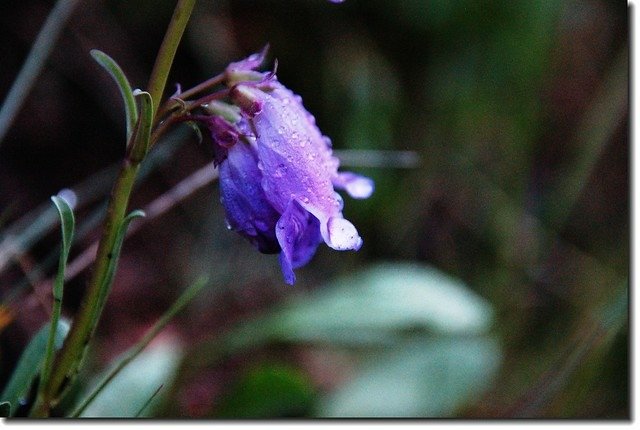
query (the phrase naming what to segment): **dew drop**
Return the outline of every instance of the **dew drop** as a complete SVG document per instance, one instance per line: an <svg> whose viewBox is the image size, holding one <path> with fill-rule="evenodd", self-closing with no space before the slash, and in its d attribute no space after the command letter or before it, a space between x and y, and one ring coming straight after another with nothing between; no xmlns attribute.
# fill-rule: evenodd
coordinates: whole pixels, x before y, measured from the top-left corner
<svg viewBox="0 0 640 430"><path fill-rule="evenodd" d="M273 177L276 178L281 178L285 175L287 171L287 167L283 164L280 164L275 170L273 173Z"/></svg>

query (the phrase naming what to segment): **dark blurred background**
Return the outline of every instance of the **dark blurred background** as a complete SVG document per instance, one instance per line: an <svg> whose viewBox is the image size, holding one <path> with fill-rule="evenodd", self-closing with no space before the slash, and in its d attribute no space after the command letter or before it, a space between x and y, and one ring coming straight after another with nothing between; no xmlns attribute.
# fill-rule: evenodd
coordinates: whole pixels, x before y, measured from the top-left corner
<svg viewBox="0 0 640 430"><path fill-rule="evenodd" d="M276 258L258 254L245 240L226 230L216 183L200 188L163 215L147 222L126 242L115 283L85 374L87 381L138 340L186 286L202 273L210 274L210 285L156 342L154 351L171 351L146 358L165 385L153 415L202 417L377 416L375 386L386 378L377 364L390 362L388 379L445 377L401 394L408 399L386 415L479 418L629 418L628 316L629 218L628 12L626 2L599 0L562 1L462 0L347 1L339 5L320 0L276 1L199 1L197 5L176 58L167 93L179 82L186 89L222 71L226 65L270 44L269 65L277 58L279 80L299 94L343 159L344 167L375 178L377 192L365 202L346 198L345 214L358 228L365 244L359 253L339 253L322 246L291 289L283 283ZM175 3L171 1L81 0L0 148L0 243L11 234L29 235L53 193L84 183L87 199L76 211L79 231L72 253L72 260L99 236L95 223L109 188L112 174L95 175L123 157L124 116L119 93L107 74L90 58L89 49L102 49L120 64L134 87L144 88ZM465 373L478 351L455 350L456 361L444 356L430 372L391 353L414 350L392 342L428 336L430 348L417 349L429 361L446 349L430 347L447 336L409 324L390 336L391 347L326 338L273 336L237 350L207 353L217 335L276 311L292 299L301 310L320 291L335 291L383 262L446 274L474 298L481 297L492 322L483 335L493 339L487 366ZM0 385L5 383L28 340L47 319L46 281L54 272L59 234L52 224L0 267ZM176 130L158 146L133 198L132 208L144 207L211 160L211 148L186 126ZM0 96L4 99L54 1L4 0L0 6ZM64 313L70 317L78 306L87 277L87 269L67 283ZM340 400L359 385L371 393L352 407ZM401 270L385 278L401 295L407 281ZM336 292L338 315L364 311L342 302ZM458 392L438 399L460 375ZM468 349L475 338L466 333L455 340ZM119 414L114 402L105 400L104 414ZM445 296L439 304L455 308L458 302ZM341 333L361 333L346 323Z"/></svg>

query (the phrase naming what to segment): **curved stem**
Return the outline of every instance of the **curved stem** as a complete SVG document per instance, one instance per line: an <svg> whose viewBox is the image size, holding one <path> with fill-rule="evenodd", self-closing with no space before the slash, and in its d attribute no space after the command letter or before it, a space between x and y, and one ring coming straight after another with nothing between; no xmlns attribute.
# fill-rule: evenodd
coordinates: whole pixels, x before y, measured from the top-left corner
<svg viewBox="0 0 640 430"><path fill-rule="evenodd" d="M225 73L221 73L203 82L188 90L184 91L179 94L180 98L186 99L211 87L215 85L219 84L223 82L225 78Z"/></svg>

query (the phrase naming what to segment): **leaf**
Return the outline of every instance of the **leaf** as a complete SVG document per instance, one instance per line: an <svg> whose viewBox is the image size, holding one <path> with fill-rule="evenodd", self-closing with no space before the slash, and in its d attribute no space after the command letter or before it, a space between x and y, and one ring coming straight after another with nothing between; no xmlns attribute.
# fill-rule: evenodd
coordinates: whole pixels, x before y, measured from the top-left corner
<svg viewBox="0 0 640 430"><path fill-rule="evenodd" d="M0 402L0 418L5 418L10 416L11 406L12 405L8 402Z"/></svg>
<svg viewBox="0 0 640 430"><path fill-rule="evenodd" d="M152 345L142 353L126 367L98 394L94 400L82 413L80 417L97 417L101 418L118 417L134 417L159 387L172 379L182 356L182 351L178 344L172 341L165 339ZM162 391L156 395L149 406L142 412L142 416L148 416L153 413L153 407L162 401ZM110 369L97 378L87 391L92 392L94 387L110 373ZM121 359L116 359L114 363L118 363Z"/></svg>
<svg viewBox="0 0 640 430"><path fill-rule="evenodd" d="M396 339L399 333L425 332L435 334L465 334L482 333L489 329L492 319L492 311L490 305L461 282L430 267L407 263L383 263L357 274L330 284L303 298L293 301L279 310L260 330L271 330L276 338L299 341L317 341L353 344L372 343L384 343Z"/></svg>
<svg viewBox="0 0 640 430"><path fill-rule="evenodd" d="M129 153L130 158L137 161L141 161L147 153L150 143L150 139L154 116L153 107L153 103L150 93L138 90L137 90L133 93L136 97L140 97L141 101L140 109L141 113L134 133L133 134L129 144Z"/></svg>
<svg viewBox="0 0 640 430"><path fill-rule="evenodd" d="M61 313L65 270L73 238L75 223L74 215L70 206L64 198L57 196L52 196L51 199L58 210L61 222L62 240L62 247L59 260L58 270L52 289L53 301L53 305L50 328L42 371L40 385L40 390L44 389L49 377L53 363L55 338Z"/></svg>
<svg viewBox="0 0 640 430"><path fill-rule="evenodd" d="M113 59L103 52L95 49L90 51L92 56L110 75L118 86L125 105L126 124L127 128L127 140L129 140L138 121L138 112L135 100L131 86L124 73L117 63Z"/></svg>
<svg viewBox="0 0 640 430"><path fill-rule="evenodd" d="M208 355L210 360L217 360L219 354L235 353L274 341L325 343L346 347L379 346L394 346L398 339L429 335L469 335L485 333L490 329L493 319L493 312L489 303L469 289L464 283L442 273L434 268L414 263L381 263L355 274L330 283L304 296L293 299L264 316L245 322L219 339L202 345L203 354Z"/></svg>
<svg viewBox="0 0 640 430"><path fill-rule="evenodd" d="M0 398L3 401L7 401L12 405L19 405L21 400L27 394L32 383L39 371L44 360L48 337L50 324L46 323L37 333L25 349L21 356L15 369ZM61 320L58 325L55 341L55 348L59 350L69 330L69 326L68 322ZM15 413L14 409L11 413Z"/></svg>
<svg viewBox="0 0 640 430"><path fill-rule="evenodd" d="M144 212L140 210L134 210L123 219L117 234L111 254L108 267L103 280L102 281L104 285L108 285L108 287L101 288L102 294L99 298L101 305L98 307L101 309L109 294L111 283L112 285L117 266L118 260L126 234L127 229L131 221L136 218L145 216ZM96 323L94 320L94 327Z"/></svg>
<svg viewBox="0 0 640 430"><path fill-rule="evenodd" d="M75 224L74 214L70 206L64 198L57 196L52 196L51 199L55 205L57 210L58 210L61 222L62 238L62 256L67 258L69 253L73 236Z"/></svg>
<svg viewBox="0 0 640 430"><path fill-rule="evenodd" d="M395 349L369 355L362 365L362 369L357 376L321 401L318 413L322 417L451 417L456 409L477 397L489 384L498 367L500 360L500 349L495 341L487 337L467 338L452 337L450 338L420 339L401 344Z"/></svg>
<svg viewBox="0 0 640 430"><path fill-rule="evenodd" d="M303 372L289 365L282 363L262 363L245 372L228 394L217 409L216 417L243 418L255 419L262 418L285 417L303 416L310 408L315 394L310 380Z"/></svg>

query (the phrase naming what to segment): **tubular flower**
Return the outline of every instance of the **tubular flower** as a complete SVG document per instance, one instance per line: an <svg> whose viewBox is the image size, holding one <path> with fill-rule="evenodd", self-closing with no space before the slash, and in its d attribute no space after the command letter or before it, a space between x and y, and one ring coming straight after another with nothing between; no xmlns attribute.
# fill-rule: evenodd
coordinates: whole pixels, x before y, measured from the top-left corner
<svg viewBox="0 0 640 430"><path fill-rule="evenodd" d="M339 160L333 156L330 140L322 134L316 125L314 117L304 108L301 98L282 85L273 73L261 73L253 71L262 61L262 54L256 54L227 68L227 83L231 88L229 94L231 101L241 109L241 117L230 130L226 121L210 120L206 122L214 141L223 141L226 158L220 163L220 183L222 200L229 227L244 236L263 253L280 253L280 262L285 281L291 285L296 281L293 270L309 263L321 241L336 250L358 250L363 242L354 225L342 216L343 200L335 189L344 190L354 198L368 198L375 188L372 180L350 172L338 172Z"/></svg>

